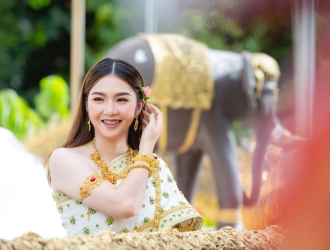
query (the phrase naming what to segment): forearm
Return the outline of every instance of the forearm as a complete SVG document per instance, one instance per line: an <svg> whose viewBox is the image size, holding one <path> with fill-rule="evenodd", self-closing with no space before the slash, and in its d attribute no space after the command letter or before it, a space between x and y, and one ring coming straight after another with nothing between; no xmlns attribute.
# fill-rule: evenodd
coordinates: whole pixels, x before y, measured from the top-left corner
<svg viewBox="0 0 330 250"><path fill-rule="evenodd" d="M124 206L127 207L130 212L127 214L135 215L137 211L140 206L145 193L148 179L152 174L152 170L155 166L155 160L152 154L153 144L146 143L140 148L138 156L134 157L132 160L133 165L127 168L131 168L129 173L121 185L117 189L118 193L124 202Z"/></svg>
<svg viewBox="0 0 330 250"><path fill-rule="evenodd" d="M142 140L139 148L139 153L137 154L145 154L150 156L151 158L154 149L155 143L152 143L154 142L144 140L143 142Z"/></svg>
<svg viewBox="0 0 330 250"><path fill-rule="evenodd" d="M117 189L117 194L122 201L124 201L124 206L127 206L128 211L129 210L128 214L131 214L131 217L135 215L142 202L146 189L148 178L148 171L144 169L140 168L136 168L132 170L131 170L123 182L121 183Z"/></svg>

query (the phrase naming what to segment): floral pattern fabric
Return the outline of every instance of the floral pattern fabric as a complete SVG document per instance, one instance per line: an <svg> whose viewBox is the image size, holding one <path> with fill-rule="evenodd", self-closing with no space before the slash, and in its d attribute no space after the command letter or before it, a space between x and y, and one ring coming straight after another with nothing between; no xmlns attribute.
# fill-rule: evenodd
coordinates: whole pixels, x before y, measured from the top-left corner
<svg viewBox="0 0 330 250"><path fill-rule="evenodd" d="M154 224L155 208L155 182L153 177L149 177L145 194L143 198L142 203L136 215L127 219L115 219L85 205L81 202L73 199L63 193L53 193L52 196L56 204L58 212L62 220L62 224L68 235L94 235L102 231L107 230L114 231L118 233L125 233L133 231L150 231ZM204 220L199 213L188 203L183 194L179 191L171 172L165 162L157 155L157 159L159 163L159 171L161 195L161 205L159 222L157 230L160 231L169 228L174 227L181 231L188 231L200 229ZM130 165L130 153L125 153L112 161L108 166L111 170L117 173L123 170ZM123 180L118 180L117 187L121 184Z"/></svg>

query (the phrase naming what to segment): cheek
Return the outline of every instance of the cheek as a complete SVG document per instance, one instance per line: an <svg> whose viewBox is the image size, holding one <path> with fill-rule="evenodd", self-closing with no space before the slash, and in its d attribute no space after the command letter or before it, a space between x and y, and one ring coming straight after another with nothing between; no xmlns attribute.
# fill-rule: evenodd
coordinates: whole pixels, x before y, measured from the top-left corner
<svg viewBox="0 0 330 250"><path fill-rule="evenodd" d="M125 114L125 116L128 120L129 119L133 120L135 116L135 105L126 105L128 106L124 105L126 106L124 107L119 111L123 114Z"/></svg>
<svg viewBox="0 0 330 250"><path fill-rule="evenodd" d="M87 110L89 114L90 117L94 117L94 116L98 115L98 113L102 111L102 107L101 106L103 105L96 105L95 103L91 102L89 102L88 105L88 110Z"/></svg>

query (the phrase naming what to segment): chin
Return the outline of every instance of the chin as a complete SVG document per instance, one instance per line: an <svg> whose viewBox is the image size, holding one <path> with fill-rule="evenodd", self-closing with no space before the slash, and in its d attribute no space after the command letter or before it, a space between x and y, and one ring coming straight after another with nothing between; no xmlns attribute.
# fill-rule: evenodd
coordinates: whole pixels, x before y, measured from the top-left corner
<svg viewBox="0 0 330 250"><path fill-rule="evenodd" d="M103 131L100 133L98 133L98 135L103 137L109 140L116 140L123 137L124 135L126 139L128 135L128 128L127 131L126 129L124 133L122 130L111 131L109 134L109 131Z"/></svg>

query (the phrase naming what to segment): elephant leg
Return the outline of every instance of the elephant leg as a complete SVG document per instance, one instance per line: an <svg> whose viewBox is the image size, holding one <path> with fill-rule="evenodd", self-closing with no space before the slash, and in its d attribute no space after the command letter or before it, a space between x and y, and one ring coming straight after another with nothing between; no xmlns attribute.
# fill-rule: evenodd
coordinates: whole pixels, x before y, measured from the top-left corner
<svg viewBox="0 0 330 250"><path fill-rule="evenodd" d="M195 191L198 184L196 180L199 172L200 167L200 163L203 155L202 151L198 149L192 150L180 155L175 155L174 157L175 173L175 177L179 190L182 191L189 203L192 203Z"/></svg>
<svg viewBox="0 0 330 250"><path fill-rule="evenodd" d="M218 222L218 228L226 226L231 226L237 228L242 228L242 222L241 209L243 201L243 193L239 178L239 167L236 152L236 147L235 138L229 122L224 119L213 122L209 122L205 119L203 134L206 152L208 153L212 164L215 178L218 203L220 208Z"/></svg>

